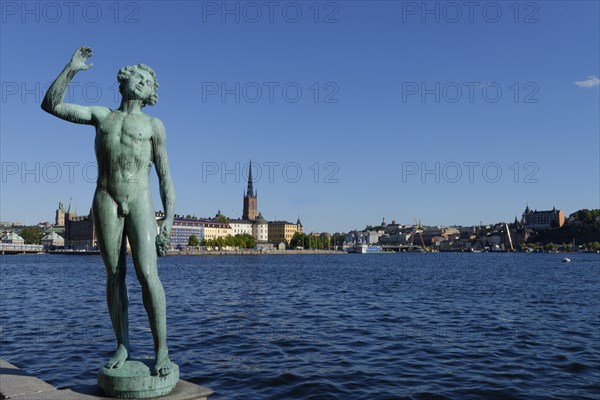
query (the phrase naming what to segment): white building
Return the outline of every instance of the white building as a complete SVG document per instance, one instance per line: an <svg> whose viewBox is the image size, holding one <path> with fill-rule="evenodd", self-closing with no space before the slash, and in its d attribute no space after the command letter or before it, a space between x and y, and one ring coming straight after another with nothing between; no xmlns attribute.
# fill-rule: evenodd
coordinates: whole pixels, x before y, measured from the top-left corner
<svg viewBox="0 0 600 400"><path fill-rule="evenodd" d="M23 245L24 243L24 239L14 232L9 232L8 234L1 239L2 243L12 244L19 245Z"/></svg>
<svg viewBox="0 0 600 400"><path fill-rule="evenodd" d="M55 232L51 232L43 237L41 240L41 244L45 247L43 248L48 248L53 246L60 247L64 246L64 238L59 235Z"/></svg>
<svg viewBox="0 0 600 400"><path fill-rule="evenodd" d="M258 242L268 242L268 222L264 218L260 212L258 216L253 222L252 227L252 235L256 240Z"/></svg>
<svg viewBox="0 0 600 400"><path fill-rule="evenodd" d="M236 219L232 219L228 221L232 229L232 235L234 236L240 234L246 234L253 235L253 225L252 221L248 220Z"/></svg>

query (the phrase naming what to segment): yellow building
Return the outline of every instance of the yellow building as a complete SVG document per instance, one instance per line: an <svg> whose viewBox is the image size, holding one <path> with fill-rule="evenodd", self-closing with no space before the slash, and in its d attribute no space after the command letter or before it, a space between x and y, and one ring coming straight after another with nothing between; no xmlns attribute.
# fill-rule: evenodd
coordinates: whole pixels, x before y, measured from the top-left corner
<svg viewBox="0 0 600 400"><path fill-rule="evenodd" d="M216 223L208 221L203 221L203 238L208 240L209 239L215 239L221 237L225 237L232 234L232 229L229 224L221 223Z"/></svg>
<svg viewBox="0 0 600 400"><path fill-rule="evenodd" d="M299 228L301 225L296 224L286 221L270 221L268 225L268 238L269 242L273 243L278 244L282 242L289 244L292 238L296 232L301 231Z"/></svg>

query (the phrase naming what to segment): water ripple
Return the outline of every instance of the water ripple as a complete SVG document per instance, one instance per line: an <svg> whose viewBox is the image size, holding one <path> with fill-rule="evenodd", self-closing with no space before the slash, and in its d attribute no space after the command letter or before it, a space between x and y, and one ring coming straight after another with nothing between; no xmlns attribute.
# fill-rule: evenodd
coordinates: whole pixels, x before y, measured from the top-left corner
<svg viewBox="0 0 600 400"><path fill-rule="evenodd" d="M597 255L575 254L567 269L556 254L396 254L353 256L168 257L160 260L160 274L167 296L170 355L180 366L182 378L215 389L212 399L262 398L267 399L377 399L600 398L600 275ZM94 384L97 369L114 349L114 338L104 299L104 267L99 257L29 256L2 256L1 261L0 343L2 357L59 387ZM134 273L128 273L133 357L152 357L152 340ZM55 368L58 359L64 368Z"/></svg>

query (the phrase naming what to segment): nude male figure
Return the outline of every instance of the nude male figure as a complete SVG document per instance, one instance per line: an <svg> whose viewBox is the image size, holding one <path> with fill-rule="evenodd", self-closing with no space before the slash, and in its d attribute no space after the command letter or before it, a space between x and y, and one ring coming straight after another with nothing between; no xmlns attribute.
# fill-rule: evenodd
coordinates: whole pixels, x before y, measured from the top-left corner
<svg viewBox="0 0 600 400"><path fill-rule="evenodd" d="M169 168L165 144L166 134L161 120L145 115L141 110L146 105L156 104L158 83L153 69L141 64L122 68L118 74L122 99L120 107L114 110L99 106L86 106L64 103L64 96L70 82L77 72L89 69L93 64L85 64L93 51L87 47L79 47L67 65L49 88L42 103L42 109L55 116L74 123L93 125L96 129L95 150L98 167L98 179L92 206L99 247L107 270L107 285L106 292L108 307L118 346L113 356L106 364L106 368L120 368L129 356L128 309L128 298L125 283L126 237L130 242L136 275L142 287L143 303L147 312L154 341L155 359L154 374L167 375L171 370L166 341L166 304L164 291L157 273L157 245L168 238L173 223L175 194ZM155 213L152 203L149 174L153 163L159 179L161 200L166 214L157 239Z"/></svg>

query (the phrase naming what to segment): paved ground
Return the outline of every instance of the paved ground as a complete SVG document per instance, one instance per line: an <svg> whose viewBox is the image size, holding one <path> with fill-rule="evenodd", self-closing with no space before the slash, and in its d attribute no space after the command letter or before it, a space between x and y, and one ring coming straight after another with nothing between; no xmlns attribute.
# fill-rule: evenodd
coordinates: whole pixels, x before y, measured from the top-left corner
<svg viewBox="0 0 600 400"><path fill-rule="evenodd" d="M63 390L59 390L47 383L37 378L30 375L4 360L0 359L0 399L31 400L107 400L95 385L85 386L79 386ZM173 393L160 397L161 400L204 400L214 392L209 389L180 379Z"/></svg>

